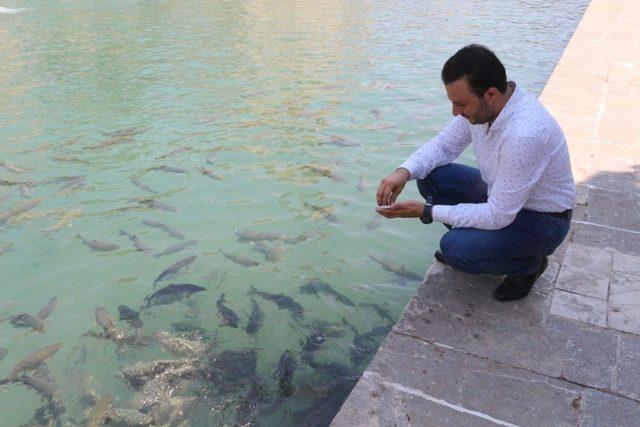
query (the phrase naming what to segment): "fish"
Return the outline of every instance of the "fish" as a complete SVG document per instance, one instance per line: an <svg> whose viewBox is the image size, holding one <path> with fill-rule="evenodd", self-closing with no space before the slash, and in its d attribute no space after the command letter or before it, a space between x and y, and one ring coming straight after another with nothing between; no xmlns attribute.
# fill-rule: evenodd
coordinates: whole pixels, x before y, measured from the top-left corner
<svg viewBox="0 0 640 427"><path fill-rule="evenodd" d="M70 180L66 182L58 188L57 192L62 192L66 190L74 190L83 187L85 183L85 178L84 176L80 176L73 180Z"/></svg>
<svg viewBox="0 0 640 427"><path fill-rule="evenodd" d="M423 277L413 272L409 271L405 269L404 265L399 266L393 263L378 258L371 255L368 255L370 258L378 263L382 266L384 270L392 272L404 278L412 280L417 280L422 281Z"/></svg>
<svg viewBox="0 0 640 427"><path fill-rule="evenodd" d="M283 260L281 255L282 249L280 248L274 248L262 243L252 243L252 248L256 251L263 254L268 261L277 262Z"/></svg>
<svg viewBox="0 0 640 427"><path fill-rule="evenodd" d="M150 227L159 228L167 232L170 236L175 238L181 240L185 239L185 234L180 231L165 224L155 221L147 219L142 219L142 223Z"/></svg>
<svg viewBox="0 0 640 427"><path fill-rule="evenodd" d="M189 147L184 147L182 146L176 149L175 149L170 152L160 156L156 157L156 160L164 159L170 157L186 152L193 150Z"/></svg>
<svg viewBox="0 0 640 427"><path fill-rule="evenodd" d="M251 295L255 294L266 300L274 302L280 310L284 309L289 311L294 319L299 319L303 316L304 312L303 308L300 304L296 302L290 297L283 294L273 294L257 290L254 286L250 286L250 290L246 295Z"/></svg>
<svg viewBox="0 0 640 427"><path fill-rule="evenodd" d="M238 264L247 267L251 267L260 265L260 263L251 259L235 255L229 254L221 250L220 249L220 253L221 253L228 259L229 259Z"/></svg>
<svg viewBox="0 0 640 427"><path fill-rule="evenodd" d="M88 240L83 237L79 234L75 235L82 240L85 245L89 247L93 250L102 251L111 251L115 250L120 249L120 246L118 245L106 242L100 242L94 239Z"/></svg>
<svg viewBox="0 0 640 427"><path fill-rule="evenodd" d="M314 211L313 217L321 216L328 220L328 221L332 223L336 223L340 222L334 213L335 209L334 207L330 206L323 207L307 203L307 202L303 201L302 203Z"/></svg>
<svg viewBox="0 0 640 427"><path fill-rule="evenodd" d="M161 165L163 166L152 167L147 170L150 171L160 171L172 173L182 174L186 174L188 173L186 169L178 167L173 167L165 165Z"/></svg>
<svg viewBox="0 0 640 427"><path fill-rule="evenodd" d="M292 379L296 368L296 361L293 357L290 351L286 350L281 356L279 360L277 373L278 377L278 385L281 395L285 397L290 397L293 393Z"/></svg>
<svg viewBox="0 0 640 427"><path fill-rule="evenodd" d="M42 320L36 317L26 313L23 313L18 315L12 316L9 319L11 324L15 327L20 327L31 328L36 331L43 333L47 330Z"/></svg>
<svg viewBox="0 0 640 427"><path fill-rule="evenodd" d="M225 295L223 292L220 296L216 303L218 310L218 315L222 318L223 322L222 325L237 328L239 319L236 313L228 307L224 305L225 299Z"/></svg>
<svg viewBox="0 0 640 427"><path fill-rule="evenodd" d="M104 136L109 137L135 136L136 135L148 131L151 127L143 126L132 126L134 127L125 128L110 132L106 133L103 133Z"/></svg>
<svg viewBox="0 0 640 427"><path fill-rule="evenodd" d="M145 184L141 182L138 178L134 177L130 178L130 180L133 185L141 189L150 193L157 194L157 192Z"/></svg>
<svg viewBox="0 0 640 427"><path fill-rule="evenodd" d="M208 154L205 159L205 162L210 165L215 165L215 160L214 162L215 156L215 152L212 152Z"/></svg>
<svg viewBox="0 0 640 427"><path fill-rule="evenodd" d="M21 174L26 172L31 169L20 168L13 163L8 161L0 161L0 166L8 171L18 174Z"/></svg>
<svg viewBox="0 0 640 427"><path fill-rule="evenodd" d="M314 172L318 174L329 178L337 182L344 183L349 183L346 179L336 174L328 168L324 167L321 167L313 165L304 165L303 168L311 169Z"/></svg>
<svg viewBox="0 0 640 427"><path fill-rule="evenodd" d="M37 319L43 320L47 318L53 311L57 305L58 304L58 300L57 296L55 296L48 301L36 315Z"/></svg>
<svg viewBox="0 0 640 427"><path fill-rule="evenodd" d="M245 326L245 331L250 335L255 335L258 330L262 325L262 321L264 314L256 302L252 298L252 309L246 328Z"/></svg>
<svg viewBox="0 0 640 427"><path fill-rule="evenodd" d="M4 224L8 218L17 216L32 209L41 203L43 199L35 199L26 202L14 208L4 212L0 212L0 225Z"/></svg>
<svg viewBox="0 0 640 427"><path fill-rule="evenodd" d="M223 176L214 171L213 170L202 167L197 167L198 170L203 174L211 178L218 180L223 180Z"/></svg>
<svg viewBox="0 0 640 427"><path fill-rule="evenodd" d="M110 407L105 414L105 420L107 425L116 424L114 425L133 426L146 426L154 424L154 419L151 414L146 414L134 409L130 409Z"/></svg>
<svg viewBox="0 0 640 427"><path fill-rule="evenodd" d="M167 247L164 251L154 256L157 258L177 252L181 251L189 247L197 244L199 240L191 240L186 242L178 243L178 244Z"/></svg>
<svg viewBox="0 0 640 427"><path fill-rule="evenodd" d="M357 188L360 192L364 192L365 190L369 188L369 183L366 181L365 172L363 171L360 178L358 185L357 183Z"/></svg>
<svg viewBox="0 0 640 427"><path fill-rule="evenodd" d="M175 263L166 269L158 276L154 282L154 287L159 281L168 276L174 275L178 273L180 269L181 269L193 263L197 258L196 254L191 256L183 259Z"/></svg>
<svg viewBox="0 0 640 427"><path fill-rule="evenodd" d="M142 306L145 308L158 305L166 305L189 297L194 293L207 290L205 288L197 285L185 283L186 284L171 284L158 290L152 294L145 297L146 305Z"/></svg>
<svg viewBox="0 0 640 427"><path fill-rule="evenodd" d="M0 348L0 361L4 359L4 358L8 353L9 350L7 348L1 347Z"/></svg>
<svg viewBox="0 0 640 427"><path fill-rule="evenodd" d="M119 229L119 235L123 235L128 237L131 242L133 243L137 250L142 252L145 253L150 253L152 250L150 246L140 239L137 235L128 233L125 231L121 229L120 231Z"/></svg>
<svg viewBox="0 0 640 427"><path fill-rule="evenodd" d="M16 364L11 372L11 377L16 378L22 372L32 370L36 368L43 363L44 363L58 351L63 347L62 343L58 342L39 349L29 355Z"/></svg>
<svg viewBox="0 0 640 427"><path fill-rule="evenodd" d="M333 297L338 301L346 305L351 306L355 306L352 300L347 297L339 292L334 290L330 284L319 281L314 279L308 282L299 289L302 294L313 294L324 293Z"/></svg>
<svg viewBox="0 0 640 427"><path fill-rule="evenodd" d="M103 427L107 412L110 408L114 397L110 394L105 394L100 396L91 410L87 419L86 426L89 427Z"/></svg>
<svg viewBox="0 0 640 427"><path fill-rule="evenodd" d="M156 208L165 211L172 212L176 212L179 210L178 208L168 204L151 199L142 199L144 200L139 200L139 203L146 206L150 208Z"/></svg>
<svg viewBox="0 0 640 427"><path fill-rule="evenodd" d="M139 329L143 327L143 323L139 316L138 312L125 305L118 305L119 316L119 320L125 321L132 327Z"/></svg>
<svg viewBox="0 0 640 427"><path fill-rule="evenodd" d="M65 213L56 224L52 225L47 231L57 231L64 227L68 226L74 218L79 217L82 213L82 211L76 210L72 210Z"/></svg>
<svg viewBox="0 0 640 427"><path fill-rule="evenodd" d="M26 183L23 181L15 181L4 179L0 179L0 185L7 186L13 186L20 185Z"/></svg>
<svg viewBox="0 0 640 427"><path fill-rule="evenodd" d="M240 231L236 230L235 233L238 238L238 241L247 242L270 241L281 240L284 236L278 233L264 232Z"/></svg>
<svg viewBox="0 0 640 427"><path fill-rule="evenodd" d="M40 378L33 376L29 376L23 375L17 378L21 382L28 388L32 389L39 393L42 397L49 401L54 403L61 404L60 396L59 392L52 382L45 380L47 379Z"/></svg>
<svg viewBox="0 0 640 427"><path fill-rule="evenodd" d="M395 320L390 311L376 303L360 303L359 306L362 307L368 307L373 308L380 317L386 320L391 324L395 324Z"/></svg>
<svg viewBox="0 0 640 427"><path fill-rule="evenodd" d="M366 229L370 231L374 230L382 225L382 216L376 213L366 225Z"/></svg>
<svg viewBox="0 0 640 427"><path fill-rule="evenodd" d="M380 118L380 111L376 109L371 109L371 113L376 120L379 120Z"/></svg>
<svg viewBox="0 0 640 427"><path fill-rule="evenodd" d="M105 337L114 339L115 340L121 340L125 338L125 334L124 331L117 329L114 324L114 320L112 316L107 312L106 308L102 307L97 307L95 310L95 315L96 321L103 329L105 333Z"/></svg>
<svg viewBox="0 0 640 427"><path fill-rule="evenodd" d="M158 331L153 335L154 339L161 347L170 352L175 356L179 357L190 356L192 357L203 354L206 350L206 345L202 342L200 338L193 340L173 335L165 331Z"/></svg>
<svg viewBox="0 0 640 427"><path fill-rule="evenodd" d="M323 143L329 145L334 145L342 147L358 147L362 146L362 144L347 140L346 138L338 135L330 135L330 140Z"/></svg>

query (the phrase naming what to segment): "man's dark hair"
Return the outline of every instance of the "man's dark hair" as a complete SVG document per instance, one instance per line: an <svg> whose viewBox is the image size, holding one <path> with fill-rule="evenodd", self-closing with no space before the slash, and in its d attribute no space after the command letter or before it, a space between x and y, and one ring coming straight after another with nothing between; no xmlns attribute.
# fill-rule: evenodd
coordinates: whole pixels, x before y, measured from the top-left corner
<svg viewBox="0 0 640 427"><path fill-rule="evenodd" d="M504 94L506 90L507 86L506 74L504 66L493 52L484 46L476 44L472 44L462 48L446 61L443 67L441 75L444 84L447 85L465 77L473 93L478 97L482 97L488 88L494 87Z"/></svg>

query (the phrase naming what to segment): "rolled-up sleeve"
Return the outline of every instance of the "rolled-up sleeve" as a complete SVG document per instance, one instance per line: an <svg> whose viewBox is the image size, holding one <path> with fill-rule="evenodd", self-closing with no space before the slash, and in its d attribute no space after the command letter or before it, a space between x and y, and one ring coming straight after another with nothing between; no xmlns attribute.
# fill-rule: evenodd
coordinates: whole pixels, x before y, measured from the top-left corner
<svg viewBox="0 0 640 427"><path fill-rule="evenodd" d="M511 224L526 202L531 191L542 176L549 163L550 159L545 143L542 139L526 137L527 138L514 138L507 141L502 148L498 162L496 177L486 203L472 204L460 204L451 206L441 205L434 206L432 211L433 219L450 225L455 228L466 227L491 230L501 229Z"/></svg>
<svg viewBox="0 0 640 427"><path fill-rule="evenodd" d="M428 175L432 170L439 166L446 165L456 159L471 142L471 134L468 121L461 116L456 116L440 133L409 156L402 164L398 166L409 170L411 179L422 179Z"/></svg>

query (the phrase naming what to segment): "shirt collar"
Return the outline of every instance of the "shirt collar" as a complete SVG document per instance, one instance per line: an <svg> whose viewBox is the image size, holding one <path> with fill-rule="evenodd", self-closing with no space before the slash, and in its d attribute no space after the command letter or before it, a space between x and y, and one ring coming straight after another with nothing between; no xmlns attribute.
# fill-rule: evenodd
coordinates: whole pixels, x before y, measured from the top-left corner
<svg viewBox="0 0 640 427"><path fill-rule="evenodd" d="M489 130L494 130L501 129L505 126L509 119L513 114L515 110L516 106L519 102L523 95L523 90L518 87L516 83L511 81L507 83L512 86L514 90L511 96L496 119L491 126Z"/></svg>

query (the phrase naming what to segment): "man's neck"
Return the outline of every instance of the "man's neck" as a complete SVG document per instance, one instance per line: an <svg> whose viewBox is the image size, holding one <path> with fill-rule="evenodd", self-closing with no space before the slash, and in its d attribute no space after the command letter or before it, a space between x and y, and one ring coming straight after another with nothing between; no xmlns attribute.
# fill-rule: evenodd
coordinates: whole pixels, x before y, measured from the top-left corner
<svg viewBox="0 0 640 427"><path fill-rule="evenodd" d="M497 118L504 108L508 102L510 98L514 92L515 88L515 86L512 82L508 82L507 87L504 94L503 93L501 101L494 118L490 121L488 123L488 129L490 129L493 123Z"/></svg>

